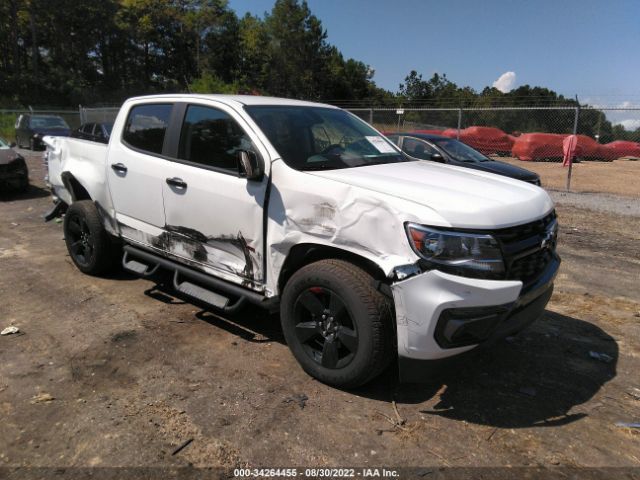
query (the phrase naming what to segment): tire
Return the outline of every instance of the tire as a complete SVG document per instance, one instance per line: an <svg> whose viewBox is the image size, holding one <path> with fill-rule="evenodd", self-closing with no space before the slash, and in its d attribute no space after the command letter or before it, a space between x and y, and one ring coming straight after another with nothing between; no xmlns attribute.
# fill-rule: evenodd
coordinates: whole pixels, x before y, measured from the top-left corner
<svg viewBox="0 0 640 480"><path fill-rule="evenodd" d="M353 264L340 260L321 260L306 266L295 273L286 284L281 301L281 320L284 336L294 356L308 374L324 383L343 388L352 388L365 384L381 373L395 357L395 336L393 330L393 302L374 288L374 280L368 273Z"/></svg>
<svg viewBox="0 0 640 480"><path fill-rule="evenodd" d="M116 256L117 250L103 226L95 204L89 200L83 200L72 203L64 216L64 236L69 254L76 267L85 274L94 275L104 274L112 270L118 264Z"/></svg>

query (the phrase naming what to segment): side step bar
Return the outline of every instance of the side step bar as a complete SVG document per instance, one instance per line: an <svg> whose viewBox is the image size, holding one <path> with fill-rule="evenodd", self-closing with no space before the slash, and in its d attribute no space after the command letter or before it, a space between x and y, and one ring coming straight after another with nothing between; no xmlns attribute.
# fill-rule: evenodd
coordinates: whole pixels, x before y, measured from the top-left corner
<svg viewBox="0 0 640 480"><path fill-rule="evenodd" d="M148 276L155 272L157 268L162 267L174 273L173 283L177 291L204 302L226 313L237 311L246 301L271 310L277 305L277 299L270 299L242 287L208 275L169 259L154 254L130 245L125 245L123 249L125 253L123 257L123 265L126 269L144 276ZM179 282L179 275L194 281L200 285L185 281ZM230 305L229 299L224 293L239 299ZM134 260L128 260L129 255L138 259L145 263L138 262Z"/></svg>

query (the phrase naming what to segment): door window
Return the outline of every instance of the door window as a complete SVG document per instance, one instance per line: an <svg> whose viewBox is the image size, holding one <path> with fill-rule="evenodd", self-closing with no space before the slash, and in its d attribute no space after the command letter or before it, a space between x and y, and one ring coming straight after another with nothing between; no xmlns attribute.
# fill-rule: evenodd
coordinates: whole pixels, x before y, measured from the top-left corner
<svg viewBox="0 0 640 480"><path fill-rule="evenodd" d="M406 153L415 158L426 160L430 160L432 155L437 152L432 146L425 142L414 138L405 137L403 141L403 149Z"/></svg>
<svg viewBox="0 0 640 480"><path fill-rule="evenodd" d="M165 134L169 121L172 108L172 104L153 104L149 105L139 105L132 108L129 114L122 137L124 142L133 147L148 152L158 154L162 153Z"/></svg>
<svg viewBox="0 0 640 480"><path fill-rule="evenodd" d="M238 172L238 150L255 150L250 139L234 119L228 113L209 107L191 105L187 109L182 128L178 154L178 158L205 166Z"/></svg>

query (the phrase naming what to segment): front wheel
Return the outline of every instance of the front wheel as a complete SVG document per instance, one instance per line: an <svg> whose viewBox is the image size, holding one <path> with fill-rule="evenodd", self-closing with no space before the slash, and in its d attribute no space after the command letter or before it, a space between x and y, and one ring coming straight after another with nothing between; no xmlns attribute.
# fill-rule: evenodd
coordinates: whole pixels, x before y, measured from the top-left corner
<svg viewBox="0 0 640 480"><path fill-rule="evenodd" d="M379 375L394 357L393 309L391 300L374 288L373 277L358 267L342 260L322 260L304 267L294 274L286 285L282 298L281 319L283 331L288 345L303 369L312 376L325 383L344 388L358 387Z"/></svg>
<svg viewBox="0 0 640 480"><path fill-rule="evenodd" d="M103 226L95 204L89 200L83 200L72 203L65 214L64 223L64 236L68 251L72 260L79 270L86 274L95 275L104 274L113 268L117 262L115 248Z"/></svg>

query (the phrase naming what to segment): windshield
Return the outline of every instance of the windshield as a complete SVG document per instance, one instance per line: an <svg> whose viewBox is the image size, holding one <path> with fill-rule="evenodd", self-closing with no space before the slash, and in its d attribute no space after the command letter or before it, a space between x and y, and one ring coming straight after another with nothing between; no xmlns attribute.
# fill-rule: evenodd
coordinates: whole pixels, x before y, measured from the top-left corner
<svg viewBox="0 0 640 480"><path fill-rule="evenodd" d="M298 170L321 170L350 168L362 166L410 161L396 149L393 145L365 123L343 110L319 107L293 106L246 106L245 109L262 130L287 165Z"/></svg>
<svg viewBox="0 0 640 480"><path fill-rule="evenodd" d="M31 117L30 122L30 128L62 128L67 129L69 128L66 122L60 117Z"/></svg>
<svg viewBox="0 0 640 480"><path fill-rule="evenodd" d="M463 143L457 140L451 139L440 139L436 140L432 140L436 145L456 160L466 162L481 162L490 161L490 159L474 149Z"/></svg>
<svg viewBox="0 0 640 480"><path fill-rule="evenodd" d="M9 146L8 142L1 137L0 138L0 149L5 149L9 148Z"/></svg>

